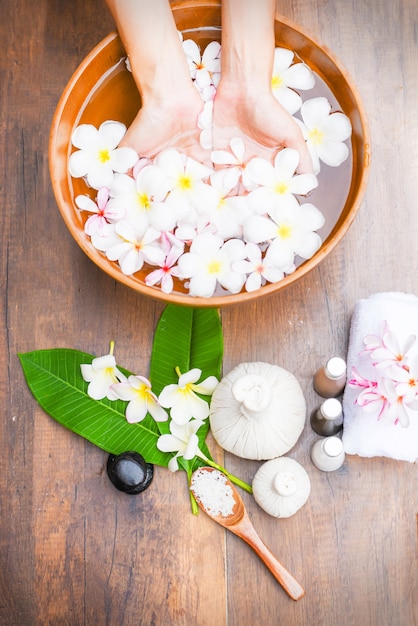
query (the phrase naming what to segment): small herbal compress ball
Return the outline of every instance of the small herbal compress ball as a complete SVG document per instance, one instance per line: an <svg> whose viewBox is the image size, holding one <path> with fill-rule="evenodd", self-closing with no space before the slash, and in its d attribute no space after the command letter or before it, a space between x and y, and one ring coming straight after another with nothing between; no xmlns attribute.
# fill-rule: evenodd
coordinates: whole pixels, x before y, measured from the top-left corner
<svg viewBox="0 0 418 626"><path fill-rule="evenodd" d="M310 480L308 474L300 464L291 458L282 457L268 461L261 466L254 477L252 485L254 499L263 510L272 516L279 518L289 517L294 514L304 505L308 498L310 493Z"/></svg>

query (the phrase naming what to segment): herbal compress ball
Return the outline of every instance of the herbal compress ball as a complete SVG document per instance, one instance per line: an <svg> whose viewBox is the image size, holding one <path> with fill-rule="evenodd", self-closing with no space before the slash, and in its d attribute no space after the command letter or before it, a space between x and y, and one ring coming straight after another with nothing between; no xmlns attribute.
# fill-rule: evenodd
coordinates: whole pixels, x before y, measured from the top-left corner
<svg viewBox="0 0 418 626"><path fill-rule="evenodd" d="M210 409L210 426L217 443L224 449L242 458L257 460L267 460L283 455L294 446L304 427L306 416L306 404L302 390L296 378L288 371L276 365L261 362L241 363L220 381L213 394Z"/></svg>
<svg viewBox="0 0 418 626"><path fill-rule="evenodd" d="M291 458L282 457L270 460L263 464L259 469L253 479L252 486L254 498L261 508L270 515L279 518L289 517L295 514L305 503L308 499L311 487L308 474L300 464Z"/></svg>

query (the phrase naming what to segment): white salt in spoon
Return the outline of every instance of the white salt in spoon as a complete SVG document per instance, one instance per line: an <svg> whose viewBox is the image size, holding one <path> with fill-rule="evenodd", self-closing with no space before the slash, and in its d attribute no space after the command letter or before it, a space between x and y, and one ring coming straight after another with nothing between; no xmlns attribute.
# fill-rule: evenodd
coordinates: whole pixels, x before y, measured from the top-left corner
<svg viewBox="0 0 418 626"><path fill-rule="evenodd" d="M225 477L222 479L223 485L231 488L234 504L231 512L225 515L206 508L204 503L205 497L199 492L198 487L197 474L201 475L207 472L215 472L223 477L224 475L219 471L210 467L201 467L193 473L190 488L200 508L210 517L222 526L226 528L244 540L257 554L283 588L293 600L298 600L306 593L302 587L275 557L266 546L261 539L254 528L238 492L232 483ZM193 479L196 474L196 486L193 485Z"/></svg>

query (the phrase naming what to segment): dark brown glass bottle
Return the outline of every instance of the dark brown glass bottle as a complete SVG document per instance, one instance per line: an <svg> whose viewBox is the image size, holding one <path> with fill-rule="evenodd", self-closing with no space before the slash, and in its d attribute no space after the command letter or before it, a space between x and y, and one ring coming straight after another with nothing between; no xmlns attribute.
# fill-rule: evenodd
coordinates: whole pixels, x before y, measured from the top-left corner
<svg viewBox="0 0 418 626"><path fill-rule="evenodd" d="M342 429L343 421L343 415L341 402L335 398L328 398L316 409L311 413L310 420L311 426L314 431L321 436L328 437L336 434Z"/></svg>

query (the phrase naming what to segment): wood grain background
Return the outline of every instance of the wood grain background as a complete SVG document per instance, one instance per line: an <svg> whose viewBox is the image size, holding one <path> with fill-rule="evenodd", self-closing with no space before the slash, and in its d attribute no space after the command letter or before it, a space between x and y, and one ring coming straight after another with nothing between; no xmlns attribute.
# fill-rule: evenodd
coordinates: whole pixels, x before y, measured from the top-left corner
<svg viewBox="0 0 418 626"><path fill-rule="evenodd" d="M414 626L418 623L417 590L417 465L384 459L349 457L342 469L329 475L316 470L309 461L309 449L316 436L308 427L290 454L306 468L313 484L310 500L298 514L284 521L268 517L246 493L244 499L256 528L267 544L306 588L306 597L297 603L290 601L249 547L202 515L191 516L184 475L157 468L153 486L140 497L129 497L115 490L105 475L106 454L56 424L39 409L25 385L16 353L42 348L73 347L97 354L105 353L110 339L116 339L118 362L137 372L147 372L153 333L163 305L130 292L97 269L72 240L56 207L49 178L47 156L49 127L61 92L82 58L115 26L102 0L48 0L36 3L25 0L2 0L0 7L0 159L1 313L3 324L0 341L2 407L0 425L0 626L123 626L276 626ZM312 374L330 354L346 352L351 312L356 301L375 292L393 290L418 293L418 43L418 6L415 0L280 0L279 12L297 22L331 48L352 75L363 97L372 133L372 161L370 179L362 209L344 240L318 268L276 297L221 312L225 342L224 372L244 360L262 360L283 365L298 377L311 410L320 401L312 389ZM244 479L251 480L259 464L223 454L212 445L219 459Z"/></svg>

